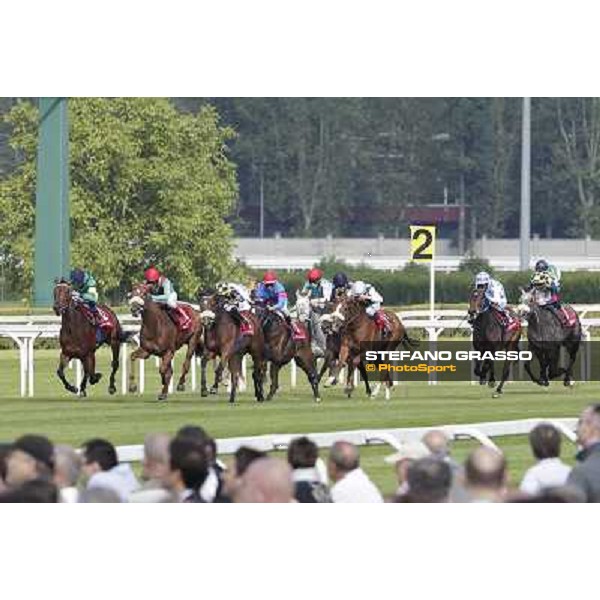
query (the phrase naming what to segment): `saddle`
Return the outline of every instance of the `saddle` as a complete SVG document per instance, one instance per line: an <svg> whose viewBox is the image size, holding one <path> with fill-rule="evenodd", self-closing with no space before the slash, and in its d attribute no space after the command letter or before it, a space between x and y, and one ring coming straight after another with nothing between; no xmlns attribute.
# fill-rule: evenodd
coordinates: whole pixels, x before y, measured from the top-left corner
<svg viewBox="0 0 600 600"><path fill-rule="evenodd" d="M374 317L374 321L377 328L380 332L383 338L392 331L392 326L390 321L387 315L384 310L379 310Z"/></svg>
<svg viewBox="0 0 600 600"><path fill-rule="evenodd" d="M547 305L543 307L551 311L553 315L557 318L562 326L566 328L572 328L576 326L577 322L577 314L571 306L567 305L562 305L558 307L550 305Z"/></svg>
<svg viewBox="0 0 600 600"><path fill-rule="evenodd" d="M78 305L80 309L90 324L95 328L99 328L104 333L108 333L113 329L114 325L111 313L104 307L101 305L96 305L97 313L94 313L85 303L81 302Z"/></svg>
<svg viewBox="0 0 600 600"><path fill-rule="evenodd" d="M299 323L289 318L277 311L266 314L273 314L283 321L290 331L292 335L293 341L298 342L303 342L309 339L309 335L305 325Z"/></svg>
<svg viewBox="0 0 600 600"><path fill-rule="evenodd" d="M517 315L513 313L509 308L503 313L497 309L493 308L492 313L497 322L500 326L504 328L507 333L512 333L517 330L520 329L521 325L520 321Z"/></svg>
<svg viewBox="0 0 600 600"><path fill-rule="evenodd" d="M192 329L194 321L193 317L194 315L194 309L190 306L186 304L180 304L178 303L176 308L172 308L165 305L168 314L181 333L187 333Z"/></svg>
<svg viewBox="0 0 600 600"><path fill-rule="evenodd" d="M254 325L253 321L249 318L250 312L248 311L238 311L240 318L239 326L240 328L240 334L243 336L253 336L255 332Z"/></svg>

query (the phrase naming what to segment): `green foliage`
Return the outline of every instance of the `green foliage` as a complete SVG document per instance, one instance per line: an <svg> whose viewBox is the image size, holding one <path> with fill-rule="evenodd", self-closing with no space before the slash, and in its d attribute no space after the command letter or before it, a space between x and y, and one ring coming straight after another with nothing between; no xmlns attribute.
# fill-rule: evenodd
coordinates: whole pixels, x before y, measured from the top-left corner
<svg viewBox="0 0 600 600"><path fill-rule="evenodd" d="M458 268L459 272L464 272L469 274L474 277L478 273L482 271L487 271L490 275L494 276L495 273L493 268L490 265L488 260L484 258L480 258L475 256L470 256L462 260Z"/></svg>
<svg viewBox="0 0 600 600"><path fill-rule="evenodd" d="M235 167L228 158L226 144L235 137L232 128L220 126L216 109L205 105L196 115L179 113L168 100L148 98L76 98L69 100L72 256L73 263L92 270L104 291L115 297L141 276L142 269L153 263L174 279L182 296L191 297L199 285L206 285L239 272L231 257L231 227L224 221L233 209L237 194ZM9 275L27 291L32 282L32 240L34 224L35 172L38 112L31 103L20 103L9 112L7 118L12 127L11 143L25 158L12 175L0 183L0 212L7 217L0 222L0 253L7 257Z"/></svg>

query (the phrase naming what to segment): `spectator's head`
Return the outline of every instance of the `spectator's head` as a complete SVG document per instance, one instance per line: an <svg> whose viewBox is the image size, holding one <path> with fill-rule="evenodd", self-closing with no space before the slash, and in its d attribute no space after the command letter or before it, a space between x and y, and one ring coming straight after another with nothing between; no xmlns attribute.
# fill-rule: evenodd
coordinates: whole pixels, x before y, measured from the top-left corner
<svg viewBox="0 0 600 600"><path fill-rule="evenodd" d="M0 494L5 490L7 486L6 482L7 468L7 458L10 451L11 445L7 443L1 443L0 446Z"/></svg>
<svg viewBox="0 0 600 600"><path fill-rule="evenodd" d="M11 503L55 503L59 502L59 496L57 487L50 481L38 478L26 481L19 486L0 495L0 502Z"/></svg>
<svg viewBox="0 0 600 600"><path fill-rule="evenodd" d="M11 487L17 487L28 481L39 479L46 481L52 481L54 469L54 449L52 444L46 437L37 435L25 435L18 439L10 447L6 461L6 484Z"/></svg>
<svg viewBox="0 0 600 600"><path fill-rule="evenodd" d="M344 441L337 441L331 447L327 466L329 476L334 483L344 478L347 474L356 469L360 466L359 453L358 448L352 443Z"/></svg>
<svg viewBox="0 0 600 600"><path fill-rule="evenodd" d="M169 447L170 461L170 486L177 492L182 492L187 489L196 494L198 493L208 474L209 467L207 458L205 445L198 440L191 437L175 437L171 442Z"/></svg>
<svg viewBox="0 0 600 600"><path fill-rule="evenodd" d="M561 440L560 433L556 427L548 423L541 423L532 429L529 435L529 439L533 455L539 460L550 458L556 458L560 456Z"/></svg>
<svg viewBox="0 0 600 600"><path fill-rule="evenodd" d="M243 476L241 482L235 492L234 501L248 503L286 503L294 501L294 488L291 469L286 462L278 458L266 457L253 461Z"/></svg>
<svg viewBox="0 0 600 600"><path fill-rule="evenodd" d="M499 500L503 494L505 489L507 475L505 458L500 452L485 446L478 446L469 456L465 464L465 482L471 496L476 499L489 500Z"/></svg>
<svg viewBox="0 0 600 600"><path fill-rule="evenodd" d="M408 499L412 502L436 503L448 501L448 496L452 480L452 476L450 466L445 461L432 457L425 457L413 462L408 469L407 479L408 485Z"/></svg>
<svg viewBox="0 0 600 600"><path fill-rule="evenodd" d="M64 445L58 445L55 449L55 465L54 482L59 489L72 487L76 487L81 473L82 460L72 447Z"/></svg>
<svg viewBox="0 0 600 600"><path fill-rule="evenodd" d="M162 482L166 481L170 471L169 446L171 439L169 435L165 433L151 433L146 436L144 442L144 454L142 474L142 478L148 481L153 480Z"/></svg>
<svg viewBox="0 0 600 600"><path fill-rule="evenodd" d="M251 464L256 460L267 457L266 453L247 446L240 446L234 454L234 475L239 478L243 475Z"/></svg>
<svg viewBox="0 0 600 600"><path fill-rule="evenodd" d="M82 447L82 454L83 464L82 469L84 473L88 478L97 473L103 471L108 471L118 465L118 459L116 449L109 441L99 438L95 438L84 443Z"/></svg>
<svg viewBox="0 0 600 600"><path fill-rule="evenodd" d="M443 458L448 457L450 453L449 440L446 434L440 430L430 430L423 436L422 441L434 457Z"/></svg>
<svg viewBox="0 0 600 600"><path fill-rule="evenodd" d="M292 440L288 448L287 456L288 462L293 469L308 468L314 468L319 455L319 451L317 445L307 437L303 436Z"/></svg>
<svg viewBox="0 0 600 600"><path fill-rule="evenodd" d="M600 402L587 407L582 413L579 420L577 428L577 438L580 445L584 448L586 448L596 443L600 442Z"/></svg>
<svg viewBox="0 0 600 600"><path fill-rule="evenodd" d="M216 443L214 439L210 437L202 427L193 425L186 425L179 429L176 435L177 438L182 438L191 439L205 446L205 451L209 465L212 465L216 459Z"/></svg>

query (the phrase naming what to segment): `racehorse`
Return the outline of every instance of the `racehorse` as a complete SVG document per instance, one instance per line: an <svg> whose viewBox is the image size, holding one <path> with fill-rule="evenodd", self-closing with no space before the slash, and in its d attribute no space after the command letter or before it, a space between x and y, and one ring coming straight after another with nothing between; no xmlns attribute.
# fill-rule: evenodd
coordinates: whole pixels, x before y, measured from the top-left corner
<svg viewBox="0 0 600 600"><path fill-rule="evenodd" d="M537 294L535 288L530 291L522 290L521 301L519 308L521 315L528 320L528 328L527 335L530 349L538 360L540 367L540 374L538 378L532 372L530 362L526 362L524 366L531 380L539 385L548 386L551 379L564 375L563 384L568 387L573 384L572 380L573 368L582 338L582 327L578 316L571 306L563 305L560 310L564 311L569 324L563 323L554 315L550 309L538 304L536 298ZM567 368L558 368L561 346L566 349L569 358Z"/></svg>
<svg viewBox="0 0 600 600"><path fill-rule="evenodd" d="M130 356L129 391L134 394L137 390L134 364L137 359L145 360L151 356L158 356L161 360L159 370L161 376L162 388L157 400L163 401L167 399L169 385L173 374L172 361L175 354L183 345L187 343L187 351L177 389L182 392L185 388L185 378L189 370L201 331L200 324L197 315L191 306L183 305L191 320L191 327L183 332L168 314L164 306L152 300L149 285L145 283L135 285L129 295L130 310L133 315L142 317L142 324L139 337L140 345Z"/></svg>
<svg viewBox="0 0 600 600"><path fill-rule="evenodd" d="M96 325L90 322L91 314L87 317L83 303L74 297L71 285L68 281L62 279L56 282L53 292L53 309L56 315L61 315L61 328L59 336L61 351L58 368L56 373L66 389L70 392L85 397L87 384L94 385L100 381L102 374L95 371L95 352L101 345L106 344L111 347L112 355L111 370L108 391L111 395L116 393L115 375L119 367L120 344L129 337L124 333L116 316L112 310L103 304L97 307L106 315L101 326L104 339L98 344L96 333ZM68 382L65 376L64 369L72 358L79 359L83 366L83 378L79 389Z"/></svg>
<svg viewBox="0 0 600 600"><path fill-rule="evenodd" d="M318 376L316 370L316 362L311 347L311 338L307 326L302 328L305 335L303 340L295 339L290 327L282 317L277 312L264 307L257 307L257 313L260 318L265 338L265 359L270 362L270 388L266 400L271 400L279 389L278 375L281 368L293 359L296 363L306 374L312 389L314 401L321 402L318 387Z"/></svg>
<svg viewBox="0 0 600 600"><path fill-rule="evenodd" d="M208 396L206 381L206 366L209 359L219 357L220 362L215 372L215 381L209 393L216 394L225 366L230 370L230 403L235 402L238 384L242 369L242 359L245 354L250 354L253 362L253 378L255 397L257 401L264 402L263 382L265 371L264 355L265 349L265 343L263 333L258 318L252 312L246 315L252 329L252 335L240 335L240 323L235 312L226 310L225 305L225 299L217 294L200 295L201 311L200 315L203 323L203 337L199 340L197 353L201 355L201 396Z"/></svg>
<svg viewBox="0 0 600 600"><path fill-rule="evenodd" d="M338 369L350 360L353 366L358 368L364 381L367 394L373 398L377 393L372 393L361 351L360 344L366 342L379 342L382 350L393 350L401 344L407 347L415 347L420 342L409 337L405 328L398 316L390 311L384 311L390 330L389 335L383 339L374 321L365 313L366 302L357 298L343 298L330 316L333 330L341 334L341 343L337 368ZM386 383L385 398L389 400L392 381L389 372L385 372L383 381ZM348 368L348 378L345 391L349 398L353 390L353 384L350 378L351 372Z"/></svg>
<svg viewBox="0 0 600 600"><path fill-rule="evenodd" d="M468 314L473 331L473 346L475 350L480 352L513 351L518 351L522 330L520 322L517 317L509 324L507 332L500 321L495 309L485 307L485 290L475 288L470 295ZM474 374L479 377L480 386L486 384L492 388L496 386L494 367L494 361L490 359L481 360L475 360ZM504 360L501 381L493 393L493 397L497 397L503 393L503 387L510 373L510 366L513 361Z"/></svg>

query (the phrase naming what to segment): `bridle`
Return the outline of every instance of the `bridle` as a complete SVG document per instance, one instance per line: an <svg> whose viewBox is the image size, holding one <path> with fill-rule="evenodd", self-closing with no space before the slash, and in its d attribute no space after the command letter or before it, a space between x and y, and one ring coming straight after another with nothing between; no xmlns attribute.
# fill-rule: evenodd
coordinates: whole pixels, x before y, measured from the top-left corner
<svg viewBox="0 0 600 600"><path fill-rule="evenodd" d="M65 281L61 281L56 283L54 290L54 299L53 308L55 314L59 315L63 315L72 303L71 284ZM67 290L66 294L62 294L57 299L58 291L63 289Z"/></svg>

